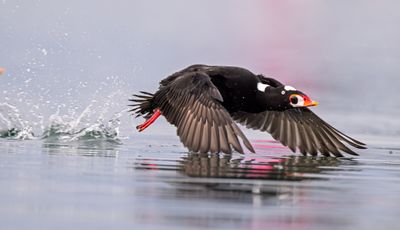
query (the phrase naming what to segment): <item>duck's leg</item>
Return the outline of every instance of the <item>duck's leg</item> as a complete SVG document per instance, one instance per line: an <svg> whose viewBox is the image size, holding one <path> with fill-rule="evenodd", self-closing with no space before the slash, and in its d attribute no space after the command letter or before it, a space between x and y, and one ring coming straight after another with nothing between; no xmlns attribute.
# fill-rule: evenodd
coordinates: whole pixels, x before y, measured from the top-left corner
<svg viewBox="0 0 400 230"><path fill-rule="evenodd" d="M142 124L137 126L136 129L140 132L147 128L149 126L161 115L161 111L159 109L155 109L153 115Z"/></svg>

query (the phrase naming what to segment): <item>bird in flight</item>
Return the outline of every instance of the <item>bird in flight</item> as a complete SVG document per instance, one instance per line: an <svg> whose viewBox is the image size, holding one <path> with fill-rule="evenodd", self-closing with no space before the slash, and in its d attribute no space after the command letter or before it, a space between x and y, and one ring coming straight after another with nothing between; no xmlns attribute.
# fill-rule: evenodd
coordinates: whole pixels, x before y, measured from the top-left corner
<svg viewBox="0 0 400 230"><path fill-rule="evenodd" d="M163 79L160 83L160 87L154 94L142 91L129 100L133 102L131 111L137 117L143 116L147 121L136 127L138 131L142 131L152 124L160 115L164 116L168 122L177 127L177 134L184 146L193 152L208 153L222 153L231 154L233 149L240 153L244 153L242 144L251 152L255 152L250 142L237 125L239 123L249 128L270 133L273 137L294 152L298 150L304 155L310 154L315 157L319 153L325 156L341 157L343 152L353 155L359 155L350 148L366 149L365 144L346 135L324 121L308 108L318 104L305 94L293 87L284 85L276 79L254 74L245 68L226 66L192 65Z"/></svg>

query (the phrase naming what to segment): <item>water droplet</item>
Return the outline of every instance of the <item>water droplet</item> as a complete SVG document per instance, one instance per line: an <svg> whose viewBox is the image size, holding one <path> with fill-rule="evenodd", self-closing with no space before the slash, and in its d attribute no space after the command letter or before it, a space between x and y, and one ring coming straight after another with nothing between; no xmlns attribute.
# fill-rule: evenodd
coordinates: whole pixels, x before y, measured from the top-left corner
<svg viewBox="0 0 400 230"><path fill-rule="evenodd" d="M47 50L43 48L42 50L41 48L41 51L45 57L48 53L48 51Z"/></svg>

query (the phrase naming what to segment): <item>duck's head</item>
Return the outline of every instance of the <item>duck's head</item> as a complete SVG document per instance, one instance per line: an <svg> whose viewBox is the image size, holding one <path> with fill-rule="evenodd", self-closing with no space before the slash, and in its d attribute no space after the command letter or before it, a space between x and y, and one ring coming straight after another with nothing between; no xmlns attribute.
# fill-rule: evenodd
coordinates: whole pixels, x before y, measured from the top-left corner
<svg viewBox="0 0 400 230"><path fill-rule="evenodd" d="M317 106L318 102L311 100L311 98L302 92L298 90L291 86L283 86L281 90L281 93L284 98L284 103L293 108L300 107L304 107Z"/></svg>
<svg viewBox="0 0 400 230"><path fill-rule="evenodd" d="M289 101L288 102L291 107L306 107L317 106L318 104L318 102L311 100L311 98L305 94L301 92L290 86L285 86L283 90L282 89L281 94L287 94L285 102Z"/></svg>
<svg viewBox="0 0 400 230"><path fill-rule="evenodd" d="M298 90L291 86L282 86L274 87L268 86L260 90L265 84L258 85L259 91L263 91L264 95L267 99L267 105L268 109L273 110L285 110L293 108L302 107L309 107L318 105L318 103L302 92Z"/></svg>

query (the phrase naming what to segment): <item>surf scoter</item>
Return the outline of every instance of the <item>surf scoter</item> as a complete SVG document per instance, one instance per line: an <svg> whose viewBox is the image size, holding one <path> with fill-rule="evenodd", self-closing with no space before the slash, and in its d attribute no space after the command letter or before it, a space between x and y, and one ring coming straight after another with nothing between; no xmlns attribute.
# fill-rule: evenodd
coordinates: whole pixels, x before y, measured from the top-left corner
<svg viewBox="0 0 400 230"><path fill-rule="evenodd" d="M311 111L308 107L318 104L300 91L290 86L286 86L274 79L254 74L245 68L222 66L192 65L162 80L159 89L154 93L142 92L129 101L135 102L131 110L137 117L142 116L148 120L136 128L141 132L150 125L162 114L168 122L177 127L177 134L182 142L190 151L205 153L209 152L214 153L222 152L230 155L233 149L240 153L244 152L239 141L239 137L248 150L255 152L250 142L235 123L238 122L250 128L268 132L272 137L288 147L295 153L297 148L303 155L309 154L315 156L319 152L325 156L342 156L341 151L353 155L358 155L345 144L361 149L366 148L364 143L358 141L342 133L324 121Z"/></svg>

